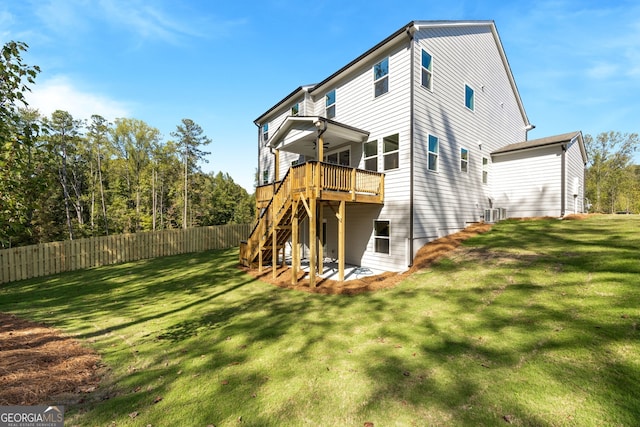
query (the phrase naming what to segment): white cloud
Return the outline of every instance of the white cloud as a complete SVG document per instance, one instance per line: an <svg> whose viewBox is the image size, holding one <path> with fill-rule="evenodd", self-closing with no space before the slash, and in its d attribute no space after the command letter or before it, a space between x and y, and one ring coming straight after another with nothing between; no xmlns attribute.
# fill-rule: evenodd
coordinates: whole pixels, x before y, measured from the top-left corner
<svg viewBox="0 0 640 427"><path fill-rule="evenodd" d="M56 110L63 110L69 112L75 119L88 119L94 114L100 115L109 120L113 120L118 117L130 117L130 109L125 103L111 99L103 95L83 91L74 86L70 79L64 76L57 76L48 80L40 81L32 87L32 92L26 96L30 108L38 109L42 115L49 116Z"/></svg>

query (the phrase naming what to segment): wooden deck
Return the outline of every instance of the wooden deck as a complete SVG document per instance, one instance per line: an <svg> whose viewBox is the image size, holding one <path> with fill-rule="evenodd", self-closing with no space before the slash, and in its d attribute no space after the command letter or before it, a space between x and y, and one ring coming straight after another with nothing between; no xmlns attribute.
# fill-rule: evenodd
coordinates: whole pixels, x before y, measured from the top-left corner
<svg viewBox="0 0 640 427"><path fill-rule="evenodd" d="M298 223L305 218L310 218L310 259L321 259L322 244L317 245L316 219L319 211L321 216L322 202L340 202L339 222L340 226L339 243L342 248L339 263L344 264L344 227L345 203L357 203L380 204L384 203L384 174L320 162L309 162L290 168L285 178L281 181L256 188L256 206L259 213L256 225L247 241L240 244L240 262L244 265L261 269L265 262L277 263L278 253L282 249L284 258L284 246L291 237L296 245L299 239L298 230ZM299 267L299 260L295 261L295 253L292 267L295 273ZM315 272L312 272L310 276L314 282ZM317 270L314 264L312 270Z"/></svg>

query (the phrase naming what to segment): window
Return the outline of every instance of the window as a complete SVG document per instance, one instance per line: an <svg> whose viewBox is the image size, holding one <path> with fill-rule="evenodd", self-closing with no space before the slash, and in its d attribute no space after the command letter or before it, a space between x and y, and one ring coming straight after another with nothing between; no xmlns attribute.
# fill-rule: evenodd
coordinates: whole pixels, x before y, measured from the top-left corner
<svg viewBox="0 0 640 427"><path fill-rule="evenodd" d="M460 153L460 170L465 173L468 173L469 157L469 152L466 148L461 148Z"/></svg>
<svg viewBox="0 0 640 427"><path fill-rule="evenodd" d="M364 168L367 170L377 172L378 170L378 140L373 141L365 142L363 147L364 157Z"/></svg>
<svg viewBox="0 0 640 427"><path fill-rule="evenodd" d="M382 221L374 220L374 252L380 253L389 254L390 221Z"/></svg>
<svg viewBox="0 0 640 427"><path fill-rule="evenodd" d="M325 162L338 165L345 166L350 166L350 148L345 150L331 153L325 156Z"/></svg>
<svg viewBox="0 0 640 427"><path fill-rule="evenodd" d="M483 185L488 183L489 163L489 159L483 156L482 161L482 181Z"/></svg>
<svg viewBox="0 0 640 427"><path fill-rule="evenodd" d="M424 50L422 50L422 86L432 91L432 56Z"/></svg>
<svg viewBox="0 0 640 427"><path fill-rule="evenodd" d="M300 107L299 103L296 103L291 109L291 116L297 116L299 115Z"/></svg>
<svg viewBox="0 0 640 427"><path fill-rule="evenodd" d="M336 94L335 90L333 90L326 94L326 117L327 119L331 119L335 117L336 115L336 105L335 107L336 99Z"/></svg>
<svg viewBox="0 0 640 427"><path fill-rule="evenodd" d="M373 69L374 73L374 96L377 97L388 92L389 91L388 78L389 69L388 64L388 58L385 59L374 65Z"/></svg>
<svg viewBox="0 0 640 427"><path fill-rule="evenodd" d="M268 139L268 123L267 123L262 126L262 141L266 143Z"/></svg>
<svg viewBox="0 0 640 427"><path fill-rule="evenodd" d="M432 171L438 171L439 144L438 138L432 135L428 135L428 169Z"/></svg>
<svg viewBox="0 0 640 427"><path fill-rule="evenodd" d="M263 172L263 184L268 184L269 182L269 170L267 167Z"/></svg>
<svg viewBox="0 0 640 427"><path fill-rule="evenodd" d="M467 85L465 85L465 105L469 110L474 111L474 91L472 88Z"/></svg>
<svg viewBox="0 0 640 427"><path fill-rule="evenodd" d="M399 136L400 135L396 134L391 136L385 137L383 140L383 156L384 170L395 169L399 167Z"/></svg>

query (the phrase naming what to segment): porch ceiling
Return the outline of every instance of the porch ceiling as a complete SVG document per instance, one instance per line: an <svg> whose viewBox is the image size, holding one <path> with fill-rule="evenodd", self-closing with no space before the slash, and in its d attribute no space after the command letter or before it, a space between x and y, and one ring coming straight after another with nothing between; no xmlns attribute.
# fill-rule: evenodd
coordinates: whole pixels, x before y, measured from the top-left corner
<svg viewBox="0 0 640 427"><path fill-rule="evenodd" d="M324 143L324 151L326 152L354 142L360 143L366 141L369 135L369 132L318 116L292 116L287 118L271 137L269 141L269 146L284 151L300 154L310 158L315 158L316 152L316 143L320 132L322 132Z"/></svg>

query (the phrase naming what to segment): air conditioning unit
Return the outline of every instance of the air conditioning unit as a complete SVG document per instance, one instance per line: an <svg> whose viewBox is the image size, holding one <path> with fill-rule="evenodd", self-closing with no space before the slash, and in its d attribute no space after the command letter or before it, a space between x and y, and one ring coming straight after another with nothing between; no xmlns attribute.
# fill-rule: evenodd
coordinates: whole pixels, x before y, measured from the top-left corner
<svg viewBox="0 0 640 427"><path fill-rule="evenodd" d="M485 209L484 212L484 221L488 223L494 223L498 221L498 217L497 219L498 213L499 213L497 209Z"/></svg>
<svg viewBox="0 0 640 427"><path fill-rule="evenodd" d="M507 208L495 208L493 209L484 209L484 221L488 223L494 223L507 218Z"/></svg>

